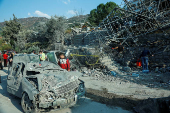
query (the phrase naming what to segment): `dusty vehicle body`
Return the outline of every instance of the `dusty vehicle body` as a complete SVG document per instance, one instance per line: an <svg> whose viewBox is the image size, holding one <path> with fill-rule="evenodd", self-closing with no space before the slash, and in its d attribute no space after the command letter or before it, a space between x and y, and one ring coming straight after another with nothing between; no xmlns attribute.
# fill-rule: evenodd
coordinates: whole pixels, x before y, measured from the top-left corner
<svg viewBox="0 0 170 113"><path fill-rule="evenodd" d="M7 91L12 94L23 99L21 99L21 104L24 111L25 112L37 112L40 110L44 109L48 110L55 109L59 109L69 107L75 105L78 99L85 94L85 91L84 82L80 80L79 79L77 75L81 73L73 72L69 72L60 68L59 66L53 63L47 62L48 61L39 62L39 58L38 55L34 55L30 54L30 55L19 54L14 56L13 64L10 70L7 80Z"/></svg>

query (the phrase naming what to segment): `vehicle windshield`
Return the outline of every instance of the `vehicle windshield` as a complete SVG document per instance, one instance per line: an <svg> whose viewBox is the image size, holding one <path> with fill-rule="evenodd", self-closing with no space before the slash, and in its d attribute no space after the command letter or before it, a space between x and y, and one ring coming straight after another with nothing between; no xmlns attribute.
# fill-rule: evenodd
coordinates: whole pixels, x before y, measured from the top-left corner
<svg viewBox="0 0 170 113"><path fill-rule="evenodd" d="M31 63L41 62L40 61L39 56L37 55L31 55L29 56L28 56L30 64Z"/></svg>
<svg viewBox="0 0 170 113"><path fill-rule="evenodd" d="M30 63L39 63L40 61L39 56L38 55L34 55L26 54L27 55L23 54L18 54L13 56L15 57L13 58L13 60L14 58L13 63L19 62Z"/></svg>
<svg viewBox="0 0 170 113"><path fill-rule="evenodd" d="M57 63L57 60L54 53L52 52L48 53L47 54L48 60L53 63Z"/></svg>

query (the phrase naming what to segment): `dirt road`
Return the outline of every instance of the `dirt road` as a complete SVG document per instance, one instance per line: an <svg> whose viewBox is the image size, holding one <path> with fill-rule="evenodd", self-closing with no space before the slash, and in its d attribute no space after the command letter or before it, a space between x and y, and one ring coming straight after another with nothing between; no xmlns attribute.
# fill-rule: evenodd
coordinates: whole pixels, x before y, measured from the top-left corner
<svg viewBox="0 0 170 113"><path fill-rule="evenodd" d="M128 81L124 81L115 77L115 80L111 82L107 81L98 80L93 77L81 77L81 79L85 81L85 84L86 88L89 88L102 91L104 89L106 89L108 93L110 93L126 97L131 97L129 98L137 99L141 100L151 98L159 98L166 97L170 96L170 90L163 89L159 88L151 88L144 85L139 84Z"/></svg>
<svg viewBox="0 0 170 113"><path fill-rule="evenodd" d="M102 104L98 102L92 101L91 99L87 98L84 99L80 100L77 104L77 105L71 108L69 108L57 111L52 111L49 113L88 113L86 112L91 113L132 113L119 107L107 106L106 104ZM7 82L6 83L7 77L7 68L6 68L2 71L0 70L1 79L2 83L0 83L0 113L21 113L23 112L20 104L20 98L14 97L16 96L11 95L8 93L6 88Z"/></svg>
<svg viewBox="0 0 170 113"><path fill-rule="evenodd" d="M107 77L101 79L97 77L83 77L79 78L82 79L85 83L86 89L86 96L98 102L113 106L118 106L124 109L129 110L134 110L134 106L135 107L139 105L143 111L145 108L151 110L149 109L153 108L153 109L150 111L155 110L159 113L163 113L162 112L158 112L156 109L168 111L169 109L168 108L169 104L166 104L166 106L167 108L161 108L161 106L165 106L163 103L169 102L170 96L170 90L167 88L165 89L161 87L160 88L156 87L157 88L149 87L145 84L141 84L138 82L132 82L129 80L119 79L121 78L115 77L114 76L111 78ZM158 106L154 108L157 103ZM149 112L152 113L157 113L155 112ZM148 81L150 80L149 78Z"/></svg>

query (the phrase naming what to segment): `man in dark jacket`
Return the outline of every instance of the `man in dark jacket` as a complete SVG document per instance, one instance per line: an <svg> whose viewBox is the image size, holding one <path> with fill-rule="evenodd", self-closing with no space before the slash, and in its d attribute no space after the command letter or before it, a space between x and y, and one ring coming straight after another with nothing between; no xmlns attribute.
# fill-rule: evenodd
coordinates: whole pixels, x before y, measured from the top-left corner
<svg viewBox="0 0 170 113"><path fill-rule="evenodd" d="M139 56L141 57L143 70L148 70L148 59L149 61L148 56L152 53L147 49L145 47L141 55ZM152 56L153 56L153 55L152 54Z"/></svg>

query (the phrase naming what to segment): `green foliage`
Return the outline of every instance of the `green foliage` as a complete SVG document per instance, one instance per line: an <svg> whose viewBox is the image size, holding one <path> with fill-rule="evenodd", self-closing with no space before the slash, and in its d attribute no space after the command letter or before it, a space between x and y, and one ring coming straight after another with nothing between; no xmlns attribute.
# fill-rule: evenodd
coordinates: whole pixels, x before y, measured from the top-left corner
<svg viewBox="0 0 170 113"><path fill-rule="evenodd" d="M16 46L14 50L18 53L20 53L20 47L18 46Z"/></svg>
<svg viewBox="0 0 170 113"><path fill-rule="evenodd" d="M2 49L2 51L7 50L11 50L12 49L11 45L7 44L4 44L2 47L1 51Z"/></svg>
<svg viewBox="0 0 170 113"><path fill-rule="evenodd" d="M53 44L57 42L62 42L64 37L65 31L66 31L68 27L66 23L65 24L66 20L64 17L59 17L55 16L53 17L46 23L47 29L46 36L49 40L49 43L52 44Z"/></svg>
<svg viewBox="0 0 170 113"><path fill-rule="evenodd" d="M40 22L35 28L35 30L33 34L35 35L29 39L28 38L28 43L32 43L36 44L36 43L38 44L34 46L38 46L37 45L41 48L47 48L49 44L49 38L47 36L47 26L45 22ZM40 43L37 43L38 42Z"/></svg>
<svg viewBox="0 0 170 113"><path fill-rule="evenodd" d="M4 35L2 34L4 33L0 32L0 36Z"/></svg>
<svg viewBox="0 0 170 113"><path fill-rule="evenodd" d="M12 49L12 48L9 44L5 44L3 40L1 38L0 40L0 46L1 44L0 49L1 51L8 50Z"/></svg>
<svg viewBox="0 0 170 113"><path fill-rule="evenodd" d="M41 43L39 42L34 42L32 43L28 43L26 44L26 48L29 48L33 46L37 46Z"/></svg>
<svg viewBox="0 0 170 113"><path fill-rule="evenodd" d="M37 54L38 54L40 50L41 49L37 46L31 46L33 47L29 47L28 49L21 51L24 53L30 53L28 54L32 53L32 52L34 49Z"/></svg>
<svg viewBox="0 0 170 113"><path fill-rule="evenodd" d="M96 9L91 10L90 15L88 19L90 23L94 26L100 25L99 24L111 11L115 8L119 6L115 3L113 2L108 2L105 4L99 4Z"/></svg>
<svg viewBox="0 0 170 113"><path fill-rule="evenodd" d="M57 42L64 42L64 36L68 27L67 26L66 19L63 17L59 17L55 16L45 22L37 22L33 29L31 30L27 29L27 30L22 28L26 26L23 26L21 29L21 24L19 23L17 18L16 18L14 14L13 20L7 21L5 21L5 26L2 31L4 40L5 41L13 47L14 47L15 51L19 52L17 53L26 52L28 53L33 50L30 49L37 49L37 47L43 49L49 48L48 47L49 45L53 45Z"/></svg>
<svg viewBox="0 0 170 113"><path fill-rule="evenodd" d="M29 38L33 38L32 35L32 31L30 30L23 30L21 31L17 34L15 36L17 39L17 41L15 41L15 47L16 51L20 53L20 51L24 50L25 48L26 50L25 46L27 42L27 41Z"/></svg>
<svg viewBox="0 0 170 113"><path fill-rule="evenodd" d="M13 15L13 20L7 21L5 21L5 27L4 27L2 32L3 34L4 39L7 43L8 42L13 46L15 46L15 43L13 42L17 41L17 37L16 39L15 35L18 34L21 29L21 25L22 24L18 23L18 19L16 18L14 14Z"/></svg>
<svg viewBox="0 0 170 113"><path fill-rule="evenodd" d="M4 40L0 39L0 45L2 45L3 41Z"/></svg>

